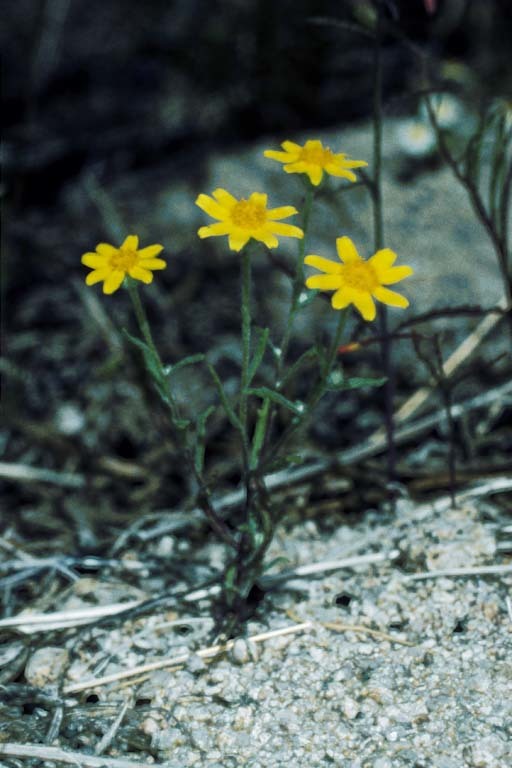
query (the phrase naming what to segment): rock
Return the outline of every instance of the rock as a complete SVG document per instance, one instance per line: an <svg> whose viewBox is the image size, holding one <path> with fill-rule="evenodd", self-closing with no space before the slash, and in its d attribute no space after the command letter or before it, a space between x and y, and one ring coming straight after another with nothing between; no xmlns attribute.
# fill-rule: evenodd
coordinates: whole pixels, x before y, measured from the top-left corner
<svg viewBox="0 0 512 768"><path fill-rule="evenodd" d="M42 688L49 684L57 682L63 674L68 663L69 657L69 652L64 648L49 646L36 650L30 658L25 668L25 677L28 683L36 687Z"/></svg>
<svg viewBox="0 0 512 768"><path fill-rule="evenodd" d="M356 718L360 711L360 708L358 704L353 698L347 697L343 703L343 712L346 718L350 720Z"/></svg>
<svg viewBox="0 0 512 768"><path fill-rule="evenodd" d="M259 656L259 652L256 644L251 641L248 641L242 638L235 639L235 641L231 650L231 657L234 662L239 665L242 665L251 661L256 661Z"/></svg>

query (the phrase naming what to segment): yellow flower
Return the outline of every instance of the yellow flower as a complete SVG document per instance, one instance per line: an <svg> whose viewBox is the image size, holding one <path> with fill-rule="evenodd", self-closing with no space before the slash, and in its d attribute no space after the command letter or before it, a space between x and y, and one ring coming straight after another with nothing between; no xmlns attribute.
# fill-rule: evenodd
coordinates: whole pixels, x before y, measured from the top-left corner
<svg viewBox="0 0 512 768"><path fill-rule="evenodd" d="M284 171L288 173L306 173L314 186L318 186L322 180L324 171L333 176L345 178L351 181L356 181L356 176L350 169L368 166L365 161L349 160L344 153L333 153L331 149L323 146L321 140L308 140L303 147L291 141L284 141L281 145L284 151L265 150L264 156L284 163Z"/></svg>
<svg viewBox="0 0 512 768"><path fill-rule="evenodd" d="M390 290L384 286L396 283L413 274L413 269L409 266L392 267L397 257L395 253L387 248L377 251L367 262L360 257L353 242L347 236L336 239L337 250L341 263L313 255L306 256L305 263L322 271L324 275L317 275L307 278L306 283L308 288L322 290L335 290L331 301L333 309L342 309L353 303L364 319L370 321L375 319L376 313L374 298L387 305L406 308L410 302L402 295Z"/></svg>
<svg viewBox="0 0 512 768"><path fill-rule="evenodd" d="M199 238L224 235L229 235L229 247L236 252L240 251L251 238L262 242L269 248L274 248L279 244L276 235L299 238L303 238L303 232L299 227L276 221L298 213L294 206L285 206L267 210L267 194L253 192L248 199L238 200L225 190L219 188L212 192L212 197L201 193L196 200L196 204L209 215L219 221L208 226L201 227L198 231Z"/></svg>
<svg viewBox="0 0 512 768"><path fill-rule="evenodd" d="M163 246L158 244L151 245L139 250L139 237L130 234L118 248L106 243L101 243L96 246L96 251L85 253L81 258L82 263L93 270L87 276L85 281L88 286L103 281L103 292L110 295L117 290L127 275L148 284L153 280L153 270L163 269L167 266L165 261L155 257L163 251Z"/></svg>

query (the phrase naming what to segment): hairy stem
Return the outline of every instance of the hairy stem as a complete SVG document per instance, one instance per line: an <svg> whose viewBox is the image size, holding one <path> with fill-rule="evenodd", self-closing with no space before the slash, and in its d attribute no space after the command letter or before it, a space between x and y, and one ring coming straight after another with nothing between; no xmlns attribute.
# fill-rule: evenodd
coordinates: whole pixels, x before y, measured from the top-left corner
<svg viewBox="0 0 512 768"><path fill-rule="evenodd" d="M377 20L374 44L373 77L373 177L372 194L374 230L374 246L376 251L382 248L384 243L384 232L382 194L382 125L383 121L382 108L382 53L381 49L383 14L382 4L378 2L377 7ZM385 427L387 439L387 458L388 474L390 481L395 477L396 452L394 432L393 406L395 385L392 361L391 339L388 328L387 308L384 306L380 308L379 319L379 331L381 339L381 355L384 375L386 376L385 393Z"/></svg>
<svg viewBox="0 0 512 768"><path fill-rule="evenodd" d="M169 410L171 425L180 436L181 449L186 462L196 481L198 487L197 498L198 504L209 521L212 528L222 541L232 547L234 546L234 539L230 529L214 509L209 490L202 476L198 471L195 462L193 453L188 443L186 434L178 425L179 415L178 408L169 386L166 393L170 406ZM158 351L153 339L148 319L139 294L136 283L129 282L128 287L138 326L145 341L152 353L158 369L157 374L158 379L155 383L160 386L167 381L165 369Z"/></svg>

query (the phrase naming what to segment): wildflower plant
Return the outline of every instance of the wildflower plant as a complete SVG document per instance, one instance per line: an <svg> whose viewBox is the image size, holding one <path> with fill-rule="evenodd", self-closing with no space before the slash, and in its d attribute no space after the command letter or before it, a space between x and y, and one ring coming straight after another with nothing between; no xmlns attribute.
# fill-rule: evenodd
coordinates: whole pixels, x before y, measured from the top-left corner
<svg viewBox="0 0 512 768"><path fill-rule="evenodd" d="M163 250L163 246L157 243L139 250L139 238L135 235L129 235L118 248L106 243L99 243L94 251L83 254L81 261L86 266L92 269L86 278L86 284L90 286L103 281L103 293L111 294L118 290L126 276L138 281L148 284L153 281L153 271L166 268L166 261L157 257Z"/></svg>
<svg viewBox="0 0 512 768"><path fill-rule="evenodd" d="M165 407L189 472L196 482L198 506L203 510L214 532L227 547L225 570L219 577L221 587L216 607L217 625L230 635L248 615L248 601L267 565L265 558L282 513L272 503L265 479L267 473L290 463L290 443L309 421L319 400L329 391L382 384L383 379L347 379L339 365L338 354L351 304L369 322L377 316L374 299L394 307L408 307L407 298L387 288L413 273L409 266L393 266L397 255L387 248L379 249L369 260L362 260L348 235L336 239L339 262L316 255L305 256L305 241L310 230L315 192L326 174L356 181L353 169L365 167L366 161L348 161L345 154L335 153L315 139L305 143L283 142L284 153L267 151L265 156L285 163L284 172L306 174L306 191L300 211L292 204L269 207L267 194L257 191L241 199L222 188L197 196L196 205L216 222L201 226L197 233L200 239L226 236L228 249L240 254L241 308L241 367L238 397L234 401L228 396L218 372L206 354L191 355L170 365L164 363L156 346L139 293L138 282L151 283L154 270L165 268L165 261L158 257L163 247L157 244L140 249L137 236L129 235L119 248L103 243L82 257L83 264L93 270L85 279L88 285L102 281L104 293L112 293L124 283L131 298L140 335L124 334L140 351L148 375ZM177 370L191 364L204 365L229 423L239 437L240 463L244 500L241 518L225 518L216 507L204 467L208 419L215 405L194 416L182 413L173 391L173 376ZM254 325L251 293L253 260L261 258L265 249L275 249L283 236L299 240L284 331L279 339L274 329ZM289 359L289 345L297 315L318 291L333 291L332 307L339 311L336 329L326 344L316 344L294 359ZM300 401L295 394L298 376L302 376L309 367L309 392ZM272 381L262 376L262 362L272 349L274 364ZM304 278L305 264L322 272ZM298 216L300 220L293 224L283 220ZM284 415L279 426L276 416Z"/></svg>

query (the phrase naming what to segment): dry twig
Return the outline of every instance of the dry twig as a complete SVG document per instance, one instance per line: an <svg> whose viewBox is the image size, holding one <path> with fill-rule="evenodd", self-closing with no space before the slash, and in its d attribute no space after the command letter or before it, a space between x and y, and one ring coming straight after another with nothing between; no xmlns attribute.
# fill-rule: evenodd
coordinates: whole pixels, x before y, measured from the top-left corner
<svg viewBox="0 0 512 768"><path fill-rule="evenodd" d="M59 763L66 763L87 768L148 768L148 763L144 763L117 758L101 756L95 756L79 752L72 752L55 747L33 744L0 743L0 756L19 758L34 759Z"/></svg>
<svg viewBox="0 0 512 768"><path fill-rule="evenodd" d="M63 693L68 695L127 679L161 669L183 665L193 654L205 659L215 657L228 651L234 646L235 640L230 640L224 644L217 645L185 653L170 659L164 659L98 678L64 687ZM262 642L277 637L303 632L314 628L314 623L310 621L251 636L247 639L255 643Z"/></svg>

